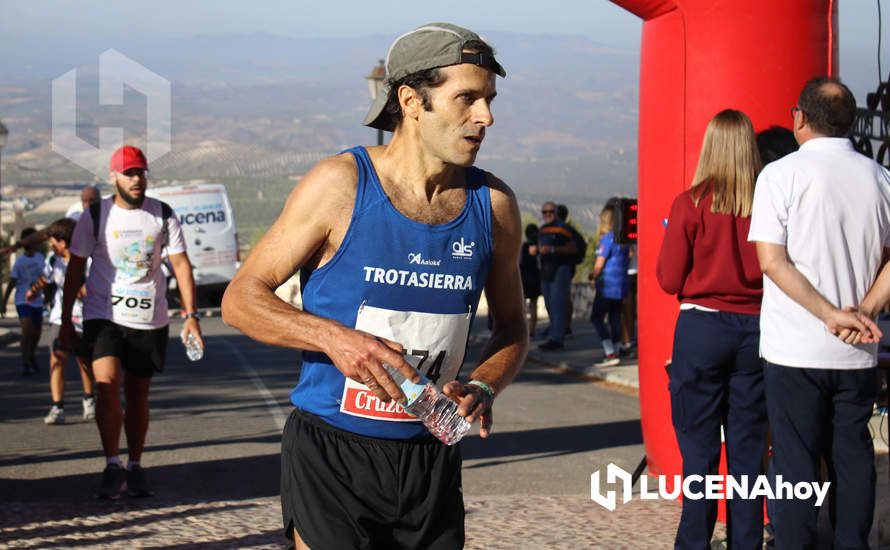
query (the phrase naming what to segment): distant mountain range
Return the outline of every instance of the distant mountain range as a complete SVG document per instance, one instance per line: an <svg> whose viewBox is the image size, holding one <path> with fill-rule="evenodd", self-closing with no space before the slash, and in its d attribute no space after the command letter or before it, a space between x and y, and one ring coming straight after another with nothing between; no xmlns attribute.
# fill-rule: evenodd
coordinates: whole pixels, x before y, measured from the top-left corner
<svg viewBox="0 0 890 550"><path fill-rule="evenodd" d="M28 186L90 180L93 176L51 150L51 80L78 67L77 133L81 138L97 144L99 126L123 127L125 139L137 142L145 132L145 98L131 89L125 92L123 106L98 105L97 56L110 46L172 82L172 152L151 165L153 179L234 177L283 178L299 175L320 158L358 143L373 144L377 132L360 125L370 101L364 77L386 52L391 37L305 39L259 34L253 35L209 36L122 45L103 43L102 37L73 44L62 53L37 40L17 46L22 55L7 56L0 70L0 117L10 130L9 142L3 153L3 185ZM569 204L584 226L590 226L600 205L612 194L635 195L639 52L607 46L579 37L490 33L487 37L495 46L509 77L498 81L498 96L493 107L496 124L488 133L477 163L512 184L522 201L532 206L550 198Z"/></svg>

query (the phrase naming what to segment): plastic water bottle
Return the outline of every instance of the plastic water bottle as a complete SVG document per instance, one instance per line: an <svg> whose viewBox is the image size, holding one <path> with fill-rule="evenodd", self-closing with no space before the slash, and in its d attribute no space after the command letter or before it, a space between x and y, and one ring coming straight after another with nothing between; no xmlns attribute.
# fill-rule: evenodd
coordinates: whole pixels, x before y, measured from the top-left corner
<svg viewBox="0 0 890 550"><path fill-rule="evenodd" d="M202 359L204 350L200 343L198 341L194 334L190 333L186 339L182 334L187 356L191 361L197 361Z"/></svg>
<svg viewBox="0 0 890 550"><path fill-rule="evenodd" d="M458 442L470 428L470 423L458 414L458 404L440 392L433 383L420 373L421 378L420 383L416 384L407 379L401 372L388 364L383 364L388 373L401 388L406 397L406 402L403 406L406 412L418 417L432 434L447 445L452 445ZM412 356L406 356L406 360L411 363Z"/></svg>

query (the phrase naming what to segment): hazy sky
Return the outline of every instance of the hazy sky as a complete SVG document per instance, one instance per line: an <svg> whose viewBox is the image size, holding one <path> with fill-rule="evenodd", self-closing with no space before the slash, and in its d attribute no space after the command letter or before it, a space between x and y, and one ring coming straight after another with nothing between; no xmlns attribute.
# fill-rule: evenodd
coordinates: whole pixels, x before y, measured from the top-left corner
<svg viewBox="0 0 890 550"><path fill-rule="evenodd" d="M288 36L322 36L395 35L425 22L450 21L481 31L507 31L537 34L579 34L603 43L638 46L640 20L606 0L551 0L546 2L515 0L460 0L452 2L414 2L387 0L336 0L330 1L270 0L247 3L242 0L154 0L150 4L133 2L110 2L106 0L41 0L37 2L22 0L0 0L0 49L11 50L17 37L42 35L51 40L75 39L79 37L188 37L192 35L264 32ZM853 63L877 65L875 52L869 59L865 54L877 51L877 0L840 0L840 37L843 56L855 53ZM884 23L890 23L890 0L882 2ZM885 55L884 64L890 67L890 56Z"/></svg>
<svg viewBox="0 0 890 550"><path fill-rule="evenodd" d="M247 3L241 0L154 0L147 10L142 3L89 0L42 0L38 2L1 0L0 33L4 35L47 31L51 28L54 33L91 35L132 33L137 35L188 36L199 34L266 32L291 36L347 36L386 34L393 35L430 21L449 21L475 29L543 34L580 34L608 43L638 43L638 19L605 0L556 0L547 4L518 0L460 0L453 2L426 2L349 0L317 1L271 0Z"/></svg>
<svg viewBox="0 0 890 550"><path fill-rule="evenodd" d="M336 0L330 1L272 0L247 3L242 0L155 0L150 3L90 0L0 0L0 57L16 55L16 40L43 38L59 46L80 37L120 39L128 36L143 40L147 38L186 37L202 34L247 34L261 32L287 36L321 36L396 35L425 22L447 20L482 32L503 31L537 34L578 34L602 43L638 48L641 24L637 18L606 0L550 0L545 2L517 0L459 0L451 2L414 2L387 0ZM841 75L859 82L877 81L877 0L840 0L839 34L841 49ZM882 2L885 33L882 59L885 75L890 69L890 55L886 54L890 40L890 0ZM855 90L860 97L864 84ZM794 25L789 21L789 33Z"/></svg>

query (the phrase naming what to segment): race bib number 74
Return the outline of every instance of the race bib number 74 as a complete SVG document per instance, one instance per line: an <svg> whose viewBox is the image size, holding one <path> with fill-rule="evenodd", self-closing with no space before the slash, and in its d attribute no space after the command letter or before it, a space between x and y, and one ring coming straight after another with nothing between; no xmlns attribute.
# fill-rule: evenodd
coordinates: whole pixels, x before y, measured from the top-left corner
<svg viewBox="0 0 890 550"><path fill-rule="evenodd" d="M417 368L439 388L456 377L463 362L470 325L470 317L467 313L457 314L438 314L389 310L365 305L360 308L355 328L386 339L401 343L407 352L406 360ZM405 412L399 404L393 401L386 403L379 400L365 385L346 378L341 403L341 412L355 416L388 421L420 421L415 417Z"/></svg>

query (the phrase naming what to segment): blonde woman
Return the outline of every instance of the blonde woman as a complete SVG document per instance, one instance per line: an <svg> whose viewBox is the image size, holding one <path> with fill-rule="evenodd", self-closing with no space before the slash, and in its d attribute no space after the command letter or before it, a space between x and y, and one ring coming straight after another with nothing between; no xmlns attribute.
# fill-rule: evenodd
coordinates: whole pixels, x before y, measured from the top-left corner
<svg viewBox="0 0 890 550"><path fill-rule="evenodd" d="M761 273L754 243L747 242L755 182L761 165L751 120L741 111L725 110L717 114L707 126L692 187L677 196L672 206L657 266L657 281L666 292L677 295L681 311L676 325L669 385L672 405L672 418L683 461L683 476L717 474L721 450L721 425L724 431L730 475L752 477L762 473L762 459L766 446L767 421L762 364L759 354L759 317L762 293ZM738 499L727 500L729 547L736 549L763 547L763 501ZM707 548L715 525L718 501L684 499L682 513L674 548ZM692 491L705 489L693 482Z"/></svg>
<svg viewBox="0 0 890 550"><path fill-rule="evenodd" d="M629 263L629 246L616 243L614 231L614 205L608 203L600 213L596 259L591 276L593 278L596 291L590 319L596 330L603 348L604 358L594 365L600 367L614 366L620 363L618 346L621 338L621 316L623 300L627 296L628 288L627 270ZM609 323L605 324L607 316Z"/></svg>

